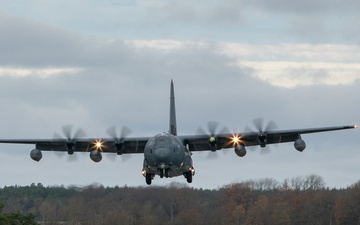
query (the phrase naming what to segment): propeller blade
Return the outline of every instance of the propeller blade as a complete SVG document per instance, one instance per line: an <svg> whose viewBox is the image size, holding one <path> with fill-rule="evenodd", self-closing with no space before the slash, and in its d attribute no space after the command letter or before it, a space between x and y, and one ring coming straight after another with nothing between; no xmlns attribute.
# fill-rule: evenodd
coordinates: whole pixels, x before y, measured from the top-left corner
<svg viewBox="0 0 360 225"><path fill-rule="evenodd" d="M73 134L72 135L73 126L71 125L64 125L62 128L63 135L59 135L56 131L53 136L53 140L54 142L63 141L66 146L65 148L69 148L68 145L69 143L72 147L70 148L74 147L74 145L73 141L76 139L83 137L87 136L86 135L84 130L80 128L76 130L77 131ZM70 162L76 161L78 158L79 157L75 154L68 154L68 156L67 161ZM62 152L55 151L56 156L60 158L61 157L63 157L64 153ZM64 149L64 151L70 150L72 152L75 150L71 149Z"/></svg>
<svg viewBox="0 0 360 225"><path fill-rule="evenodd" d="M208 136L207 132L205 132L205 130L201 127L199 127L196 132L198 135L207 135Z"/></svg>
<svg viewBox="0 0 360 225"><path fill-rule="evenodd" d="M59 158L63 158L64 157L66 153L62 151L54 151L55 156Z"/></svg>
<svg viewBox="0 0 360 225"><path fill-rule="evenodd" d="M249 127L247 125L244 129L244 132L247 133L254 133L255 131Z"/></svg>
<svg viewBox="0 0 360 225"><path fill-rule="evenodd" d="M262 155L269 154L271 152L271 148L269 146L265 146L267 147L261 148L260 153Z"/></svg>
<svg viewBox="0 0 360 225"><path fill-rule="evenodd" d="M106 131L108 135L112 138L116 140L118 136L117 132L116 131L116 127L114 126L111 127L106 130Z"/></svg>
<svg viewBox="0 0 360 225"><path fill-rule="evenodd" d="M112 153L108 153L104 154L105 157L111 161L114 162L116 161L117 157L120 157L116 154Z"/></svg>
<svg viewBox="0 0 360 225"><path fill-rule="evenodd" d="M277 129L277 126L275 122L271 120L266 125L264 129L264 119L262 118L257 118L253 120L254 125L256 128L258 133L259 139L260 137L264 138L265 135L265 139L266 141L267 132L271 131L272 130ZM268 143L264 142L263 145L261 149L260 154L266 154L270 152L270 150L269 146L265 145ZM251 129L247 128L246 129L251 132Z"/></svg>
<svg viewBox="0 0 360 225"><path fill-rule="evenodd" d="M216 131L218 126L218 122L213 121L209 121L207 125L208 125L208 130L211 136L215 136L216 135Z"/></svg>
<svg viewBox="0 0 360 225"><path fill-rule="evenodd" d="M78 156L75 154L70 154L72 155L68 154L68 156L67 161L70 162L74 162L78 160Z"/></svg>
<svg viewBox="0 0 360 225"><path fill-rule="evenodd" d="M265 132L277 129L277 126L275 122L271 120L271 121L268 122L265 128L266 129L263 129L264 125L264 119L262 118L257 118L253 120L254 125L259 133Z"/></svg>
<svg viewBox="0 0 360 225"><path fill-rule="evenodd" d="M131 134L131 129L125 126L123 126L119 132L116 126L112 126L106 130L107 134L117 142L118 142L124 138L125 138Z"/></svg>
<svg viewBox="0 0 360 225"><path fill-rule="evenodd" d="M271 120L271 122L270 120L266 127L265 131L269 131L274 130L278 128L275 122Z"/></svg>
<svg viewBox="0 0 360 225"><path fill-rule="evenodd" d="M218 124L220 123L213 121L211 121L207 123L207 131L206 131L201 127L198 128L196 133L200 135L207 135L208 137L212 137L217 135L217 134L216 130L217 132ZM224 130L225 130L225 128L221 129Z"/></svg>
<svg viewBox="0 0 360 225"><path fill-rule="evenodd" d="M124 138L130 135L132 131L131 130L131 129L125 126L123 126L121 130L120 137L123 138Z"/></svg>
<svg viewBox="0 0 360 225"><path fill-rule="evenodd" d="M208 152L208 154L206 158L210 160L213 160L218 158L218 153L216 152Z"/></svg>
<svg viewBox="0 0 360 225"><path fill-rule="evenodd" d="M123 163L124 162L125 162L131 159L132 156L128 154L124 154L120 156Z"/></svg>
<svg viewBox="0 0 360 225"><path fill-rule="evenodd" d="M257 130L257 131L261 133L263 130L263 125L264 121L263 118L257 118L253 120L253 122Z"/></svg>
<svg viewBox="0 0 360 225"><path fill-rule="evenodd" d="M216 151L218 147L216 146L217 144L217 138L216 138L218 134L225 134L223 133L230 134L230 129L226 128L228 127L224 127L219 131L217 131L219 126L219 123L215 121L211 121L207 123L207 132L201 127L198 128L196 133L200 135L203 135L208 137L209 139L209 143L211 147L212 152L209 152L207 156L207 159L214 159L218 158L218 155Z"/></svg>
<svg viewBox="0 0 360 225"><path fill-rule="evenodd" d="M75 133L73 134L72 135L73 126L71 125L64 125L62 128L63 133L67 140L70 141L71 141L78 138L85 137L86 135L85 131L82 129L81 128L77 129ZM58 136L59 136L56 132L55 134ZM59 139L63 139L65 138L61 138Z"/></svg>
<svg viewBox="0 0 360 225"><path fill-rule="evenodd" d="M232 131L227 127L223 127L218 133L219 134L230 134L234 132L230 132Z"/></svg>
<svg viewBox="0 0 360 225"><path fill-rule="evenodd" d="M53 134L53 140L56 141L60 140L64 140L64 137L63 137L56 132Z"/></svg>
<svg viewBox="0 0 360 225"><path fill-rule="evenodd" d="M122 149L122 147L121 147L123 143L123 139L125 138L132 132L131 129L125 126L124 126L118 131L117 127L115 126L111 126L113 127L108 128L106 132L114 141L115 147L119 154Z"/></svg>
<svg viewBox="0 0 360 225"><path fill-rule="evenodd" d="M72 139L77 139L83 137L87 136L86 135L85 131L83 129L79 128L80 129L76 130L75 134L73 135Z"/></svg>
<svg viewBox="0 0 360 225"><path fill-rule="evenodd" d="M66 138L66 139L70 140L72 136L72 132L73 126L71 125L64 125L62 128L63 133Z"/></svg>

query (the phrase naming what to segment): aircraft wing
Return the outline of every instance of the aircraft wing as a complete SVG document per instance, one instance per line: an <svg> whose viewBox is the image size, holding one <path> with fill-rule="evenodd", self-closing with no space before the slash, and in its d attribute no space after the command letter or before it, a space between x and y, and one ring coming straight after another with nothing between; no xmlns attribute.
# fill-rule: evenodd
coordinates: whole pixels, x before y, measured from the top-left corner
<svg viewBox="0 0 360 225"><path fill-rule="evenodd" d="M217 134L216 136L212 137L208 135L182 136L181 138L188 146L190 151L198 151L215 150L219 150L225 148L231 148L238 144L241 144L245 146L253 146L265 144L265 145L270 144L282 143L295 141L300 138L301 133L302 134L316 133L323 132L341 130L357 128L357 125L351 125L347 126L340 126L317 128L301 129L272 131L256 132L233 133L221 134ZM210 145L210 138L215 138L216 146L212 148ZM238 138L238 142L234 143L234 137Z"/></svg>
<svg viewBox="0 0 360 225"><path fill-rule="evenodd" d="M70 140L62 139L0 139L0 143L21 144L34 144L36 149L44 151L61 151L84 152L88 152L95 149L99 149L103 152L118 153L124 154L135 153L143 153L145 146L147 142L150 138L145 137L141 138L124 138L118 142L113 139L107 138L99 139L101 138L78 138ZM101 146L97 146L97 143L101 143Z"/></svg>
<svg viewBox="0 0 360 225"><path fill-rule="evenodd" d="M218 150L225 148L232 148L237 144L241 144L245 146L254 146L263 144L260 137L263 137L266 145L271 144L289 142L293 142L300 138L301 134L315 133L322 132L348 129L357 128L356 124L347 126L339 126L319 128L301 129L288 130L270 131L259 133L260 132L227 133L217 134L215 138L216 142L215 149L211 147L209 142L211 137L208 135L197 135L179 136L185 145L187 145L190 151L195 151ZM76 138L71 140L61 139L0 139L0 143L21 144L34 144L36 149L44 151L56 151L79 152L88 152L95 149L99 149L104 152L124 154L139 153L143 153L146 144L151 137L135 137L133 138L123 138L121 141L117 141L111 138ZM238 142L234 144L234 137L240 138ZM101 143L101 147L96 147L96 143Z"/></svg>

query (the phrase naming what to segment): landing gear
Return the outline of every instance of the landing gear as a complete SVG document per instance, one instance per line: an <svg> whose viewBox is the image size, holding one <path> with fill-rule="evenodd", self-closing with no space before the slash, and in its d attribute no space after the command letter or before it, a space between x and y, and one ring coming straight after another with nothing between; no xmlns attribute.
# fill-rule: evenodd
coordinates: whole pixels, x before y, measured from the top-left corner
<svg viewBox="0 0 360 225"><path fill-rule="evenodd" d="M192 166L189 170L189 171L183 173L183 174L186 179L188 183L192 183L192 179L195 174L195 170Z"/></svg>
<svg viewBox="0 0 360 225"><path fill-rule="evenodd" d="M160 169L159 174L160 172L159 176L160 174L160 178L163 178L165 174L166 179L167 178L169 177L169 169Z"/></svg>
<svg viewBox="0 0 360 225"><path fill-rule="evenodd" d="M148 173L147 172L145 176L146 180L146 183L149 185L151 185L152 179L152 174Z"/></svg>
<svg viewBox="0 0 360 225"><path fill-rule="evenodd" d="M187 171L189 172L185 172L184 175L188 183L192 183L192 179L193 175L191 171Z"/></svg>

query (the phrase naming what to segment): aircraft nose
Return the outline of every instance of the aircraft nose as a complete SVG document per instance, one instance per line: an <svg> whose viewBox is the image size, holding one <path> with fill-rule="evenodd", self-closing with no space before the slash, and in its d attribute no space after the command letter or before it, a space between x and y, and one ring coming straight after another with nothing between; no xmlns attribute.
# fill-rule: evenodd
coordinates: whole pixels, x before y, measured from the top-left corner
<svg viewBox="0 0 360 225"><path fill-rule="evenodd" d="M166 162L170 160L170 156L171 156L169 149L165 148L156 148L154 152L155 155L157 159L160 163L162 162Z"/></svg>

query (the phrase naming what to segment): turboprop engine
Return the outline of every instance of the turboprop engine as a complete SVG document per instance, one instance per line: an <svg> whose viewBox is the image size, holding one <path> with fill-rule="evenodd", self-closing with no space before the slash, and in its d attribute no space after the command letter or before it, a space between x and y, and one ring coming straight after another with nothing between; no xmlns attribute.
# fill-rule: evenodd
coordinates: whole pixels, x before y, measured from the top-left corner
<svg viewBox="0 0 360 225"><path fill-rule="evenodd" d="M244 157L246 154L246 150L244 145L240 144L236 145L234 150L237 156L242 157Z"/></svg>
<svg viewBox="0 0 360 225"><path fill-rule="evenodd" d="M100 151L96 150L92 150L90 153L90 157L92 161L96 162L100 162L102 159L102 155Z"/></svg>

